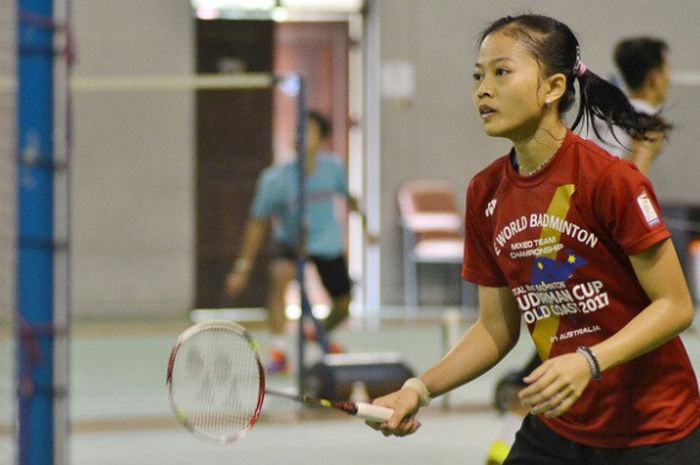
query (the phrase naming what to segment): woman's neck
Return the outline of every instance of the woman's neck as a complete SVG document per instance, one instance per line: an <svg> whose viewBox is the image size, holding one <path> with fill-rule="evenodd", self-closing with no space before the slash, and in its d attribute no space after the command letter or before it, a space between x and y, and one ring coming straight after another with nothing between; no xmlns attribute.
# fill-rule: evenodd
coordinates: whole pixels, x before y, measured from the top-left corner
<svg viewBox="0 0 700 465"><path fill-rule="evenodd" d="M532 134L519 140L512 140L515 148L515 152L520 174L526 176L534 174L547 164L557 151L561 145L567 133L568 129L560 119L556 123L547 125L542 125Z"/></svg>

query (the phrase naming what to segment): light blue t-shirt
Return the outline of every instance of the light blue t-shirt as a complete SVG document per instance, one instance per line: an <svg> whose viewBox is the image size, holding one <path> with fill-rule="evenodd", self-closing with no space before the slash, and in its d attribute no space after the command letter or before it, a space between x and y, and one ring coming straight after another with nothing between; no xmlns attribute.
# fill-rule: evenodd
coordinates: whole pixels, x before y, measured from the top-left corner
<svg viewBox="0 0 700 465"><path fill-rule="evenodd" d="M306 253L310 255L330 258L339 256L343 253L342 240L343 236L340 223L335 211L335 195L347 198L349 194L344 167L338 160L328 153L317 153L315 172L306 174L305 217L307 234L306 241ZM251 216L260 219L273 219L274 238L278 243L291 247L296 245L298 201L298 166L296 161L281 165L269 167L263 171L259 179L251 211Z"/></svg>

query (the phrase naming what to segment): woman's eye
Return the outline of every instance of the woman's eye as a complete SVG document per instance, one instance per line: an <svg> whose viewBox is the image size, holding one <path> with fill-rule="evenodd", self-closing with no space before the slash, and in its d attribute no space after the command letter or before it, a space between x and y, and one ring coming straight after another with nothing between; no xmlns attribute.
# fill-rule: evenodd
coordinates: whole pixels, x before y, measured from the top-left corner
<svg viewBox="0 0 700 465"><path fill-rule="evenodd" d="M472 76L474 81L480 81L482 79L482 75L480 73L475 72Z"/></svg>
<svg viewBox="0 0 700 465"><path fill-rule="evenodd" d="M498 76L502 76L507 74L508 72L507 70L502 68L498 68L495 73L497 77Z"/></svg>

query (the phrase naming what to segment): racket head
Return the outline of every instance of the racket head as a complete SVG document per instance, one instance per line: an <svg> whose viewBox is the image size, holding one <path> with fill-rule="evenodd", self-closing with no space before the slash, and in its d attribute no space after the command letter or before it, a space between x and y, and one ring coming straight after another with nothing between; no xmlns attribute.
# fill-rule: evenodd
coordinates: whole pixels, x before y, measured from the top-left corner
<svg viewBox="0 0 700 465"><path fill-rule="evenodd" d="M178 421L203 441L219 444L231 443L244 438L259 418L265 394L265 381L263 365L255 342L241 325L229 320L211 320L195 324L179 335L171 351L167 371L166 384L171 407Z"/></svg>

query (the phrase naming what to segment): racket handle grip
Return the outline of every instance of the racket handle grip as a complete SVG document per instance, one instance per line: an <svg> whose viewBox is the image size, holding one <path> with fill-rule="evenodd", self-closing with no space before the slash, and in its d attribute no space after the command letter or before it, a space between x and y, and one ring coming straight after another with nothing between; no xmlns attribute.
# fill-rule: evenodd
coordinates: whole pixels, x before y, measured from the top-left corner
<svg viewBox="0 0 700 465"><path fill-rule="evenodd" d="M388 420L393 414L393 409L364 402L356 402L357 410L356 416L362 419L373 422L382 423Z"/></svg>

